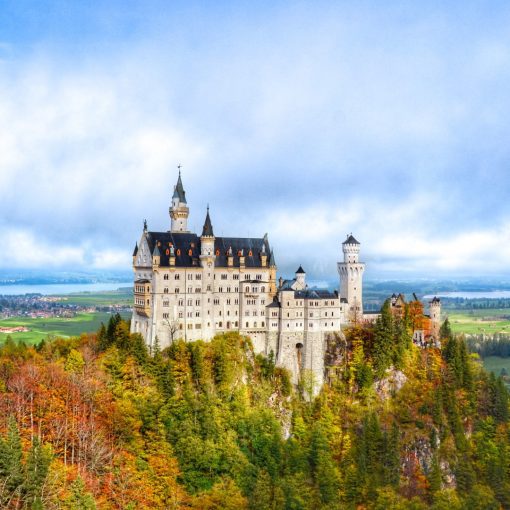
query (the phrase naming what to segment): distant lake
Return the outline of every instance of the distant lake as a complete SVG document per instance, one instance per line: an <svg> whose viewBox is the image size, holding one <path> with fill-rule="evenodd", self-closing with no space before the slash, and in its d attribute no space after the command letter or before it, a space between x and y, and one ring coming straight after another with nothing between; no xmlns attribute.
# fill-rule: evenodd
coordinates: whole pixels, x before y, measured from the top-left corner
<svg viewBox="0 0 510 510"><path fill-rule="evenodd" d="M102 291L112 291L124 287L132 287L134 282L103 283L65 284L44 284L26 285L22 284L18 285L0 285L0 295L21 295L28 294L57 295L68 294L82 292L88 292L92 293Z"/></svg>
<svg viewBox="0 0 510 510"><path fill-rule="evenodd" d="M424 296L424 299L430 299L434 297L434 296L448 298L454 298L475 299L479 298L492 299L510 298L510 290L504 290L502 291L461 291L439 292L435 294L431 294Z"/></svg>

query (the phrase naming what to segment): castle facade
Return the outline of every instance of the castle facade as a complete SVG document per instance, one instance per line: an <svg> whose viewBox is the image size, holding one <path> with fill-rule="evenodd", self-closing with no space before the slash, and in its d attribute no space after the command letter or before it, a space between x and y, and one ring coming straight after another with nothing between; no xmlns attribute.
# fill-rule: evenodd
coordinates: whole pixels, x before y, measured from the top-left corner
<svg viewBox="0 0 510 510"><path fill-rule="evenodd" d="M324 374L324 355L328 338L354 320L374 320L374 315L363 315L362 288L365 264L359 261L360 243L350 234L342 244L343 260L337 264L339 276L339 292L307 287L305 270L300 266L292 280L277 279L277 268L274 254L267 235L257 238L215 236L208 208L200 237L188 230L189 210L180 172L169 210L171 222L170 231L149 231L145 222L142 234L133 254L134 286L134 308L130 332L141 333L150 349L158 343L162 349L177 339L191 341L200 339L209 340L219 333L236 331L251 338L257 353L274 354L277 364L290 370L295 383L304 369L312 374L318 388L322 385Z"/></svg>

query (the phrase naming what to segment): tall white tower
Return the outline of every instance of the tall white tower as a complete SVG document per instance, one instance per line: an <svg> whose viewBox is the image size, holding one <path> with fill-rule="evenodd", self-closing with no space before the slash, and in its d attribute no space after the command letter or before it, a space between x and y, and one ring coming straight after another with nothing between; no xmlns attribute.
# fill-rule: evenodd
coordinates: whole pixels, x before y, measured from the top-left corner
<svg viewBox="0 0 510 510"><path fill-rule="evenodd" d="M359 261L360 243L350 234L342 245L344 257L344 261L337 264L340 280L340 297L346 300L348 307L347 313L350 317L362 315L363 311L362 298L362 282L365 264Z"/></svg>
<svg viewBox="0 0 510 510"><path fill-rule="evenodd" d="M187 226L187 222L189 214L189 209L186 202L185 192L182 183L180 169L180 164L179 167L179 174L177 183L174 189L174 193L172 199L172 203L169 212L171 219L171 233L188 232Z"/></svg>

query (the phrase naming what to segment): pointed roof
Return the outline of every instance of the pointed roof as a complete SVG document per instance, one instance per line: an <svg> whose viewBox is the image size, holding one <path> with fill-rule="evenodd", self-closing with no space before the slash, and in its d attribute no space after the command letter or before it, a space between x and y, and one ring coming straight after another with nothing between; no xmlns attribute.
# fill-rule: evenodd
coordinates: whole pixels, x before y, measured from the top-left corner
<svg viewBox="0 0 510 510"><path fill-rule="evenodd" d="M272 249L270 253L269 265L270 267L274 267L276 266L274 254Z"/></svg>
<svg viewBox="0 0 510 510"><path fill-rule="evenodd" d="M301 264L296 272L296 274L306 274L306 273L302 267Z"/></svg>
<svg viewBox="0 0 510 510"><path fill-rule="evenodd" d="M136 242L135 247L133 253L133 257L137 255L138 251L138 245Z"/></svg>
<svg viewBox="0 0 510 510"><path fill-rule="evenodd" d="M161 254L157 244L156 243L153 253L153 257L160 256L161 256Z"/></svg>
<svg viewBox="0 0 510 510"><path fill-rule="evenodd" d="M348 235L346 241L342 244L360 244L354 237L351 232L351 234Z"/></svg>
<svg viewBox="0 0 510 510"><path fill-rule="evenodd" d="M177 183L175 187L174 186L174 191L173 198L178 198L181 203L187 203L186 200L185 193L182 182L180 169Z"/></svg>
<svg viewBox="0 0 510 510"><path fill-rule="evenodd" d="M202 233L202 237L206 236L209 237L214 237L213 229L209 213L209 207L208 205L207 210L206 218L205 220Z"/></svg>

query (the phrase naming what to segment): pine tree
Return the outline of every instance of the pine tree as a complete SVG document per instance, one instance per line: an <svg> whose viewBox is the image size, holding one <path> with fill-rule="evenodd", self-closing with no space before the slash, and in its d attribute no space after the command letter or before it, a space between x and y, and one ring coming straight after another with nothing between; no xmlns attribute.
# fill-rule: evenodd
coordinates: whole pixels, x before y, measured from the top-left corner
<svg viewBox="0 0 510 510"><path fill-rule="evenodd" d="M51 447L47 446L41 446L37 437L35 437L31 448L28 455L25 467L25 479L23 489L25 502L33 509L43 508L42 499L42 490L47 477L52 457Z"/></svg>
<svg viewBox="0 0 510 510"><path fill-rule="evenodd" d="M374 327L374 340L372 358L373 356L374 369L379 377L383 376L385 371L390 365L392 360L394 349L394 323L391 308L390 300L388 298L383 305L381 310L381 314L378 318Z"/></svg>

